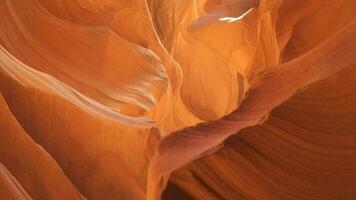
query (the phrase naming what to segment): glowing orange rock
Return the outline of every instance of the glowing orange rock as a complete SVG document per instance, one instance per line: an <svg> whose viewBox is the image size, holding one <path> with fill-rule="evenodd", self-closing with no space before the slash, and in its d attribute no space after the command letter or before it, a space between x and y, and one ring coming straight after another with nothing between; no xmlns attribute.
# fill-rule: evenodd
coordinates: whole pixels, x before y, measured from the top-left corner
<svg viewBox="0 0 356 200"><path fill-rule="evenodd" d="M356 195L354 174L355 162L355 95L356 37L356 4L350 0L308 1L288 0L196 0L188 1L166 0L34 0L10 1L0 0L0 197L11 199L123 199L131 200L184 199L350 199Z"/></svg>

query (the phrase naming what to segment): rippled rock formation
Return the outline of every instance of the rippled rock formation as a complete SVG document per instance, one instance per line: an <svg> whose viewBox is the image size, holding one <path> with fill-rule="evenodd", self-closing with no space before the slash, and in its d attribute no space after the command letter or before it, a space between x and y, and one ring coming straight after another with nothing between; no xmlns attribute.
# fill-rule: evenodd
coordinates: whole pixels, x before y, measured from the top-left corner
<svg viewBox="0 0 356 200"><path fill-rule="evenodd" d="M5 199L67 199L119 200L259 199L354 199L356 195L356 57L356 3L351 0L306 1L290 0L194 0L188 1L164 0L0 0L0 198Z"/></svg>

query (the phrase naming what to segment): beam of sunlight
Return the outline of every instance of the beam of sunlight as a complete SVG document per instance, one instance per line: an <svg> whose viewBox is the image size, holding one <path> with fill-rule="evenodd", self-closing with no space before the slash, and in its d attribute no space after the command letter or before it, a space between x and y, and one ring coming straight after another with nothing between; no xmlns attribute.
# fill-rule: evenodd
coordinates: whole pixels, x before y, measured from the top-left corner
<svg viewBox="0 0 356 200"><path fill-rule="evenodd" d="M247 14L251 12L253 8L250 8L249 10L240 16L238 17L225 17L219 18L219 21L227 21L229 23L235 22L240 20L244 18Z"/></svg>

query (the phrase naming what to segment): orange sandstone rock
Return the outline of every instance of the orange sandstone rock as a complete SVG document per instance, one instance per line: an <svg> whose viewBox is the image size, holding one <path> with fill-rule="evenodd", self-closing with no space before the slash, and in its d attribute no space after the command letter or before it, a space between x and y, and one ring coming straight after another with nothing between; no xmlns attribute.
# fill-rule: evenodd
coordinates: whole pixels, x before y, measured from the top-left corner
<svg viewBox="0 0 356 200"><path fill-rule="evenodd" d="M0 0L0 199L107 199L134 200L181 199L351 199L356 195L354 170L356 161L354 140L356 125L355 105L356 27L356 3L351 0L306 1L290 0L195 0L187 1L165 0Z"/></svg>

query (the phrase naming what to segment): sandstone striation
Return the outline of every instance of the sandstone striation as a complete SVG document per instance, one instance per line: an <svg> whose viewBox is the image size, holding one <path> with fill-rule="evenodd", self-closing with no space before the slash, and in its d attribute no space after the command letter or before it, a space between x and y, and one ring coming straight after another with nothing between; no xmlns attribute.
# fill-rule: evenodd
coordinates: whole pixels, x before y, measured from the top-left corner
<svg viewBox="0 0 356 200"><path fill-rule="evenodd" d="M354 199L356 191L356 79L356 3L352 0L305 1L293 0L92 0L0 0L0 199L69 200L89 199L98 200L152 200L269 199L331 199Z"/></svg>

